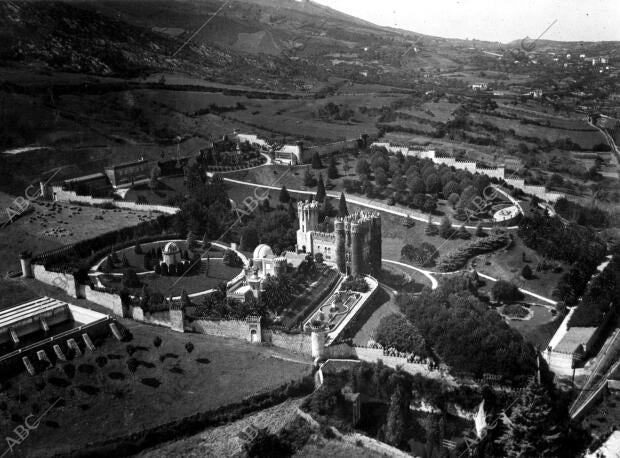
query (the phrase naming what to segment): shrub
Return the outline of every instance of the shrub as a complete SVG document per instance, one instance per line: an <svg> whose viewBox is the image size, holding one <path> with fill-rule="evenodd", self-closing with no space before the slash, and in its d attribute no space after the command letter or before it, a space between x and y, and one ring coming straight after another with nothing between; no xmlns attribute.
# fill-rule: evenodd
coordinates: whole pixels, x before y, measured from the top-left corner
<svg viewBox="0 0 620 458"><path fill-rule="evenodd" d="M342 291L350 290L358 292L368 292L369 288L368 284L364 277L353 277L349 276L342 284L340 288L341 292Z"/></svg>
<svg viewBox="0 0 620 458"><path fill-rule="evenodd" d="M517 286L507 281L499 280L493 286L491 291L495 300L497 301L508 302L515 301L523 299L523 293L520 292Z"/></svg>
<svg viewBox="0 0 620 458"><path fill-rule="evenodd" d="M393 314L383 317L380 321L375 331L375 340L381 344L385 348L392 347L403 352L409 352L419 356L425 356L428 354L424 340L415 326L402 315Z"/></svg>
<svg viewBox="0 0 620 458"><path fill-rule="evenodd" d="M529 265L525 265L522 269L521 274L524 279L529 280L533 278L533 273L531 268Z"/></svg>
<svg viewBox="0 0 620 458"><path fill-rule="evenodd" d="M224 253L222 262L227 265L231 267L239 267L243 266L243 263L241 259L237 254L235 251L228 249Z"/></svg>

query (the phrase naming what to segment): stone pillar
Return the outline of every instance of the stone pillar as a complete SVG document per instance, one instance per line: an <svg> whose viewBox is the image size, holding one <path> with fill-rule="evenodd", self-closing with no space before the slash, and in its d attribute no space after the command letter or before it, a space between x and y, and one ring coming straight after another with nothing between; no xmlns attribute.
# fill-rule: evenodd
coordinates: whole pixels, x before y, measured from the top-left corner
<svg viewBox="0 0 620 458"><path fill-rule="evenodd" d="M22 276L25 278L33 278L32 265L32 255L28 252L23 252L19 254L22 272Z"/></svg>
<svg viewBox="0 0 620 458"><path fill-rule="evenodd" d="M172 330L183 333L185 329L184 325L185 317L185 313L181 303L175 303L171 304L169 312L171 327Z"/></svg>

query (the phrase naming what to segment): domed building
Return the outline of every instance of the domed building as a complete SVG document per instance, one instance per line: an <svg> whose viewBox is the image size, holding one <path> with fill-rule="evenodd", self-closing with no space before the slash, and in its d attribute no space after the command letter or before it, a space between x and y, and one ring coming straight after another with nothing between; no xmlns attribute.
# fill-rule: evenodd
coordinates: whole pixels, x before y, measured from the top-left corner
<svg viewBox="0 0 620 458"><path fill-rule="evenodd" d="M268 274L277 277L286 272L286 268L287 262L285 257L276 257L273 252L270 246L265 244L260 244L255 249L253 255L253 266L260 278L265 278Z"/></svg>
<svg viewBox="0 0 620 458"><path fill-rule="evenodd" d="M167 266L178 264L181 260L181 252L179 248L175 242L168 242L162 251L163 261Z"/></svg>
<svg viewBox="0 0 620 458"><path fill-rule="evenodd" d="M266 244L260 244L255 248L252 258L252 265L244 267L244 275L240 277L235 281L229 285L227 296L244 301L246 293L251 292L253 296L258 298L263 288L263 283L267 276L278 277L286 272L287 268L287 261L286 257L280 256L275 256L270 246Z"/></svg>

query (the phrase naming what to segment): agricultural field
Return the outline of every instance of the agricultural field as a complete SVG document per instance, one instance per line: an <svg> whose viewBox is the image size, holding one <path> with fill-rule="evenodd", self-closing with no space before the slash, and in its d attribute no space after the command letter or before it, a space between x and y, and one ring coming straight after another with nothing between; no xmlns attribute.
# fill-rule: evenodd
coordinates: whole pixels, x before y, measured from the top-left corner
<svg viewBox="0 0 620 458"><path fill-rule="evenodd" d="M575 143L579 144L582 149L591 149L597 144L605 142L604 138L599 131L590 127L584 122L577 124L581 127L569 128L551 127L529 124L522 124L516 120L500 118L490 115L475 113L471 113L469 116L474 122L481 123L487 122L506 132L510 129L514 130L516 136L523 137L531 137L541 139L545 139L551 142L568 138ZM570 124L574 124L574 121L566 121Z"/></svg>
<svg viewBox="0 0 620 458"><path fill-rule="evenodd" d="M73 205L68 203L37 201L29 203L33 210L12 223L1 228L0 250L4 253L0 260L0 272L19 269L19 261L18 256L21 251L30 251L35 254L75 243L82 240L92 238L98 235L118 229L134 226L141 222L156 218L160 213L115 209L103 209L95 207Z"/></svg>
<svg viewBox="0 0 620 458"><path fill-rule="evenodd" d="M119 343L110 336L92 353L88 353L68 363L58 364L40 375L33 377L24 373L4 383L0 395L0 426L3 431L13 430L29 414L42 412L50 406L55 406L44 417L38 430L15 451L17 456L48 456L55 453L65 454L88 443L103 441L135 432L240 401L252 395L271 390L291 380L298 380L310 372L310 364L286 360L288 353L235 341L201 335L179 334L164 328L149 326L126 320L126 325L135 338L128 344ZM133 372L128 369L127 361L133 357L137 362L137 369ZM184 346L191 341L195 348L190 354ZM160 347L154 345L154 337L163 339ZM67 442L67 436L72 438L71 444Z"/></svg>

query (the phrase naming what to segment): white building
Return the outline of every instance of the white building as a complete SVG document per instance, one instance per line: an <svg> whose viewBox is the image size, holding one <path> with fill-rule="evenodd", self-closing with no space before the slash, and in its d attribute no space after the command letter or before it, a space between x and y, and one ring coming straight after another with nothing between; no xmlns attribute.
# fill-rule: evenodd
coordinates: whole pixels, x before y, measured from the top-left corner
<svg viewBox="0 0 620 458"><path fill-rule="evenodd" d="M243 143L247 142L253 146L257 146L263 148L267 148L269 145L265 140L261 139L256 135L250 134L238 134L236 135L238 143Z"/></svg>

